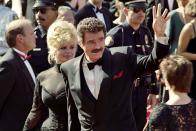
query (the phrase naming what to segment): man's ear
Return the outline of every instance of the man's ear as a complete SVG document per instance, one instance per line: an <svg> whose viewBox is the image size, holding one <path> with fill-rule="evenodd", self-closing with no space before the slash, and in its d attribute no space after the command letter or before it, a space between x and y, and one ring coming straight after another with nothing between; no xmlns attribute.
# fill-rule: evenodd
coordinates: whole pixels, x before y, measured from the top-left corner
<svg viewBox="0 0 196 131"><path fill-rule="evenodd" d="M21 34L17 34L19 35L16 35L16 43L21 43L23 41L23 37L25 37Z"/></svg>

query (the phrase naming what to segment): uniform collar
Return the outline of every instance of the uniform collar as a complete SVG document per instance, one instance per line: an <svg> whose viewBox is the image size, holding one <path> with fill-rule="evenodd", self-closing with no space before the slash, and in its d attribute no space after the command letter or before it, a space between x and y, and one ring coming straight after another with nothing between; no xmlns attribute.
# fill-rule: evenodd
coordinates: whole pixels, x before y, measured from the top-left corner
<svg viewBox="0 0 196 131"><path fill-rule="evenodd" d="M123 24L124 27L128 27L129 30L134 33L135 32L140 33L140 30L142 25L139 25L141 26L137 29L139 30L134 30L129 24L127 21Z"/></svg>
<svg viewBox="0 0 196 131"><path fill-rule="evenodd" d="M46 37L47 31L45 31L39 24L38 29L40 30L40 34L42 35L39 35L43 38L45 35Z"/></svg>

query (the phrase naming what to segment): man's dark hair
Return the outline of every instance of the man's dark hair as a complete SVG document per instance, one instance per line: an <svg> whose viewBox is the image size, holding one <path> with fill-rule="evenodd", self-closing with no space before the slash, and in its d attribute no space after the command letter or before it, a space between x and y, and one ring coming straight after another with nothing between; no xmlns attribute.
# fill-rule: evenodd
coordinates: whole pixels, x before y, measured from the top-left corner
<svg viewBox="0 0 196 131"><path fill-rule="evenodd" d="M105 37L106 33L106 28L103 22L98 19L93 17L88 17L90 18L86 18L81 21L78 25L77 27L77 31L79 38L79 39L82 43L84 38L84 33L87 32L96 33L102 31L103 31Z"/></svg>

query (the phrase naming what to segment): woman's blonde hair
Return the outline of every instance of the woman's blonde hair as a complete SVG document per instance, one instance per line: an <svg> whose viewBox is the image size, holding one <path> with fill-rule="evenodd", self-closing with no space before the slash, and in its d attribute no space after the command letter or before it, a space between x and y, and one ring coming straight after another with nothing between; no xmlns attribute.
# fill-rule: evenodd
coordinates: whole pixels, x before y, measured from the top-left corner
<svg viewBox="0 0 196 131"><path fill-rule="evenodd" d="M54 59L55 52L56 50L61 48L66 44L74 43L76 44L78 40L77 39L77 32L73 24L70 23L66 21L58 20L57 19L49 28L47 34L47 43L49 51L48 60L50 64L54 64L55 62L55 57Z"/></svg>
<svg viewBox="0 0 196 131"><path fill-rule="evenodd" d="M185 14L186 14L192 17L196 17L196 0L189 0L188 4L185 6Z"/></svg>

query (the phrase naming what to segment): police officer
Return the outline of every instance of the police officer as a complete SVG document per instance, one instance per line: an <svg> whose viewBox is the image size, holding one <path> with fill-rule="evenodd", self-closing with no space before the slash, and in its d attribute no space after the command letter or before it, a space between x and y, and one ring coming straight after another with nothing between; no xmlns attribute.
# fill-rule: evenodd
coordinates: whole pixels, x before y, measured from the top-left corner
<svg viewBox="0 0 196 131"><path fill-rule="evenodd" d="M131 46L135 52L135 53L140 54L149 54L151 51L153 47L153 39L149 30L143 23L145 18L145 12L147 5L145 0L132 0L134 1L126 2L125 5L124 12L126 16L126 22L121 25L119 25L110 30L107 34L106 40L105 42L108 47L129 46ZM157 94L158 92L155 85L156 79L155 74L151 75L152 74L146 74L135 80L135 85L133 92L133 111L135 118L138 131L142 131L143 128L146 122L146 118L147 96L147 88L145 87L150 87L150 93L149 98L154 98L150 100L152 105L155 105L156 101L156 95L152 95L153 92L153 94Z"/></svg>
<svg viewBox="0 0 196 131"><path fill-rule="evenodd" d="M30 63L36 75L42 71L43 71L49 68L50 66L48 62L48 51L46 37L47 31L49 27L56 19L58 15L58 8L59 6L64 4L64 0L36 0L34 5L33 7L33 11L35 15L36 21L38 25L35 29L34 31L37 36L36 41L36 48L35 48L31 51L28 53L32 56L29 60Z"/></svg>

